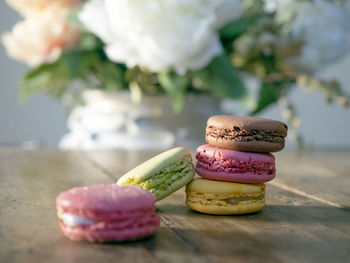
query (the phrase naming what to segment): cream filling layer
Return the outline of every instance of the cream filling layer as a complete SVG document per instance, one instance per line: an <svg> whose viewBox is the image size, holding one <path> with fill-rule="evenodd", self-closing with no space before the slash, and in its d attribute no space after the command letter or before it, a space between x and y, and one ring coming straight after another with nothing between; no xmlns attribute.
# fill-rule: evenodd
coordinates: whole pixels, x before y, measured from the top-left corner
<svg viewBox="0 0 350 263"><path fill-rule="evenodd" d="M78 226L87 225L91 225L95 224L95 222L89 219L77 216L73 214L69 213L60 213L58 216L63 222L65 225L70 226Z"/></svg>
<svg viewBox="0 0 350 263"><path fill-rule="evenodd" d="M257 203L265 203L265 192L261 192L246 194L223 194L203 193L192 191L186 191L186 197L187 201L191 203L195 203L203 205L214 205L218 206L229 207L243 205L251 205Z"/></svg>
<svg viewBox="0 0 350 263"><path fill-rule="evenodd" d="M164 193L164 192L168 192L172 188L174 183L178 182L188 175L194 175L194 168L192 162L193 161L189 158L174 164L171 166L163 169L157 173L140 183L139 184L142 188L146 189L153 193L158 200Z"/></svg>

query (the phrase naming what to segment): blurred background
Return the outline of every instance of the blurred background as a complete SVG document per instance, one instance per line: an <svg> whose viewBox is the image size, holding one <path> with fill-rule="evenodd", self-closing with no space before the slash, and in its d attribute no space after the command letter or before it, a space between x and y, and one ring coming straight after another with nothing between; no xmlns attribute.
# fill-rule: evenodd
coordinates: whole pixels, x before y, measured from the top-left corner
<svg viewBox="0 0 350 263"><path fill-rule="evenodd" d="M4 46L0 45L1 90L0 97L0 146L16 146L33 143L42 147L56 147L62 135L68 132L67 123L68 113L59 100L41 92L34 94L26 102L20 102L18 86L20 80L24 73L28 70L27 66L12 59L7 56ZM294 104L300 120L300 132L304 139L305 144L317 148L350 148L350 111L336 105L330 105L326 103L324 96L321 92L317 91L307 95L299 89L293 89L289 97ZM323 78L330 79L334 77L339 80L346 92L350 93L350 56L347 55L316 74ZM10 31L14 24L21 19L20 15L8 6L5 1L0 1L0 32ZM280 108L275 104L261 112L258 116L282 120ZM233 106L236 114L244 114L245 110L240 110L241 106L238 104ZM288 140L289 147L294 148L297 142ZM206 126L203 122L201 130Z"/></svg>

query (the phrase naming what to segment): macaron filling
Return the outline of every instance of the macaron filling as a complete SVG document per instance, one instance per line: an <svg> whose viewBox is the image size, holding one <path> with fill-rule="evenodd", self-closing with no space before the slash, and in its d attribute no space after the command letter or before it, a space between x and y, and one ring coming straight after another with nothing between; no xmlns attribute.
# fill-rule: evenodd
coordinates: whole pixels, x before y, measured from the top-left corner
<svg viewBox="0 0 350 263"><path fill-rule="evenodd" d="M237 205L242 202L265 202L265 193L263 192L251 194L244 195L240 194L232 195L233 194L228 195L222 194L204 193L192 191L190 192L188 191L186 192L187 196L187 200L190 202L195 203L199 203L203 205L210 204L215 204L221 206L226 206Z"/></svg>
<svg viewBox="0 0 350 263"><path fill-rule="evenodd" d="M148 190L154 194L158 198L165 192L167 192L169 188L171 188L174 184L179 182L189 175L194 173L193 165L191 160L187 160L185 159L170 166L163 169L157 173L138 184L143 188Z"/></svg>
<svg viewBox="0 0 350 263"><path fill-rule="evenodd" d="M254 201L263 200L265 198L265 194L258 194L260 195L252 196L246 196L231 198L230 198L222 200L229 204L236 205L234 204L239 204L240 202L249 201Z"/></svg>
<svg viewBox="0 0 350 263"><path fill-rule="evenodd" d="M59 213L58 216L60 220L62 220L63 223L68 226L77 226L88 225L92 225L96 223L95 221L82 217L69 213L65 212L67 213Z"/></svg>
<svg viewBox="0 0 350 263"><path fill-rule="evenodd" d="M269 130L259 130L255 129L251 130L245 130L235 126L233 129L229 129L219 128L213 126L209 126L206 133L208 137L226 139L236 141L242 141L246 142L251 141L262 141L274 143L284 143L284 138L286 135L277 131Z"/></svg>
<svg viewBox="0 0 350 263"><path fill-rule="evenodd" d="M149 212L142 213L137 217L132 216L128 217L122 217L118 219L110 220L100 220L96 221L86 218L78 216L68 212L58 212L58 216L62 223L67 227L80 227L97 229L101 228L108 229L123 229L127 227L141 226L145 226L151 224L158 223L159 219L158 215L154 212L149 213Z"/></svg>
<svg viewBox="0 0 350 263"><path fill-rule="evenodd" d="M261 175L274 175L276 170L274 162L254 160L255 161L242 161L231 159L218 159L213 156L209 156L202 152L198 152L196 156L197 160L196 168L200 168L211 171L216 172L234 173L237 174L249 173Z"/></svg>

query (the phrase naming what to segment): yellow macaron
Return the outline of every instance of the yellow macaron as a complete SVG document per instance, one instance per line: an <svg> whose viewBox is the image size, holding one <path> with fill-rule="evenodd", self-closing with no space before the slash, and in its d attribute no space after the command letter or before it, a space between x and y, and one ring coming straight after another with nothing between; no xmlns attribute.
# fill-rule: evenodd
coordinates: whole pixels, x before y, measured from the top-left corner
<svg viewBox="0 0 350 263"><path fill-rule="evenodd" d="M196 211L203 213L221 215L237 214L252 213L261 210L265 204L265 184L247 184L227 182L209 180L197 178L190 182L186 187L186 203L188 207Z"/></svg>

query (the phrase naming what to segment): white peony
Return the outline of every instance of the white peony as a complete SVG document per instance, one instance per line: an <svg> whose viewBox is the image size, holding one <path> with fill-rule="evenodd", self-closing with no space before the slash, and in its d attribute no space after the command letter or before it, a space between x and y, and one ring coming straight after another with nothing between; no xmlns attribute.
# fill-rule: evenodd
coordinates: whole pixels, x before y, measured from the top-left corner
<svg viewBox="0 0 350 263"><path fill-rule="evenodd" d="M301 53L299 56L292 58L291 62L300 70L308 72L314 72L325 66L327 64L331 63L344 56L345 53L349 51L349 39L350 15L342 4L321 0L316 0L313 2L300 2L296 16L291 26L290 36L290 40L294 42L302 43Z"/></svg>
<svg viewBox="0 0 350 263"><path fill-rule="evenodd" d="M35 15L35 13L42 12L48 9L71 9L77 6L83 2L85 0L58 0L60 1L52 0L6 0L9 5L24 16L28 16Z"/></svg>
<svg viewBox="0 0 350 263"><path fill-rule="evenodd" d="M349 40L350 10L345 8L344 4L322 0L306 1L284 0L265 0L265 11L268 13L275 13L275 18L277 23L285 26L283 32L288 34L280 41L285 44L292 42L301 44L301 54L292 58L287 61L294 67L296 71L312 73L320 69L326 65L342 57L349 49ZM350 1L345 1L349 5Z"/></svg>
<svg viewBox="0 0 350 263"><path fill-rule="evenodd" d="M265 12L270 13L275 13L275 18L277 23L284 23L289 22L294 18L298 5L298 1L294 0L265 0L264 4L264 8Z"/></svg>
<svg viewBox="0 0 350 263"><path fill-rule="evenodd" d="M31 66L37 66L43 63L49 63L55 61L60 55L63 49L71 47L79 40L80 32L67 21L67 17L70 11L61 9L63 10L47 10L39 15L41 16L31 16L20 22L15 25L12 32L10 32L3 34L2 39L7 51L8 55L13 58L26 63Z"/></svg>
<svg viewBox="0 0 350 263"><path fill-rule="evenodd" d="M112 61L124 63L129 67L140 66L154 72L159 72L173 69L182 75L188 70L197 70L206 66L216 56L223 52L223 48L220 42L217 30L227 22L236 18L242 13L242 6L239 0L169 0L165 1L151 0L117 0L92 0L84 5L82 10L79 14L79 18L84 25L104 41L106 45L105 51Z"/></svg>

